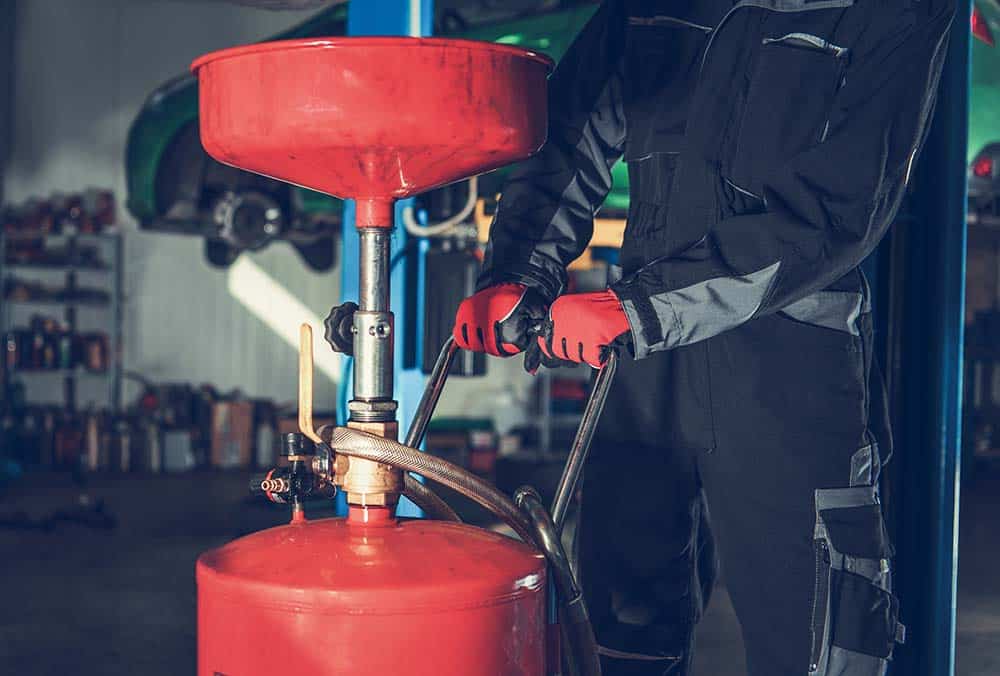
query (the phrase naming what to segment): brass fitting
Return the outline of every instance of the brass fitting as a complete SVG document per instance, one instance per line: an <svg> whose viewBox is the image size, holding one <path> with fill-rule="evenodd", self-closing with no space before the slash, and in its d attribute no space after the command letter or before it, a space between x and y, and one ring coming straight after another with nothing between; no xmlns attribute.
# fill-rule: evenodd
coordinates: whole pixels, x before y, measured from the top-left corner
<svg viewBox="0 0 1000 676"><path fill-rule="evenodd" d="M391 466L364 459L335 454L335 483L345 492L348 504L363 506L387 506L396 504L403 489L403 471ZM347 421L347 427L375 435L394 439L398 439L398 422L369 422Z"/></svg>

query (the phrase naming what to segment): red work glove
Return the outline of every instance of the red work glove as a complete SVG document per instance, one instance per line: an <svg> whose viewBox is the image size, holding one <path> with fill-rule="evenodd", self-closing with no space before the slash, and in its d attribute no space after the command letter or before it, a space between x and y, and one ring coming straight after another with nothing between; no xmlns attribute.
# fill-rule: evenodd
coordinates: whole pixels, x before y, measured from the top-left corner
<svg viewBox="0 0 1000 676"><path fill-rule="evenodd" d="M537 338L542 351L548 358L581 363L586 363L594 368L600 368L606 360L612 344L630 332L630 325L617 295L611 290L596 292L562 295L549 308L549 322L545 336Z"/></svg>
<svg viewBox="0 0 1000 676"><path fill-rule="evenodd" d="M531 340L531 330L543 323L545 315L545 304L539 292L519 284L507 283L486 288L463 301L457 312L453 333L457 345L463 349L499 356L512 356L527 348Z"/></svg>

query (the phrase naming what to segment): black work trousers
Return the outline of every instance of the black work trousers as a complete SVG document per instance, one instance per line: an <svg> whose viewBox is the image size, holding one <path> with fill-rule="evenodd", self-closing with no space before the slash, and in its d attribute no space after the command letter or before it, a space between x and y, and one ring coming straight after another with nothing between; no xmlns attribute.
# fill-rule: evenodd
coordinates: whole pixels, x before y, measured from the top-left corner
<svg viewBox="0 0 1000 676"><path fill-rule="evenodd" d="M889 592L889 548L877 496L878 442L884 422L869 401L871 339L870 314L857 318L857 333L814 326L774 313L698 344L638 360L623 359L598 431L584 481L579 547L583 582L599 641L607 647L676 659L634 661L604 658L605 675L686 675L690 670L694 627L709 599L718 559L741 626L750 676L801 676L831 673L847 676L881 675L896 633L895 600ZM832 541L824 520L847 524ZM858 569L868 576L862 578L847 571Z"/></svg>

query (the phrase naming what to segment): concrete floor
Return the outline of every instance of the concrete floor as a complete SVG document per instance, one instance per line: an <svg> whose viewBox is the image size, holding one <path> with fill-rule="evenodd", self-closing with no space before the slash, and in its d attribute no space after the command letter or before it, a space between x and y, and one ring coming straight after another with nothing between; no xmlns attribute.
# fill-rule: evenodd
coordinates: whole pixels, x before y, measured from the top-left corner
<svg viewBox="0 0 1000 676"><path fill-rule="evenodd" d="M282 522L282 510L244 500L246 475L200 474L187 476L108 478L91 481L91 493L105 497L119 524L112 530L98 530L66 523L49 532L8 528L0 529L0 558L4 563L0 589L0 674L103 676L175 676L194 672L195 630L194 562L200 552L247 532ZM994 476L979 475L963 499L962 555L957 672L959 676L993 676L1000 672L1000 548L994 524L1000 519L1000 473ZM726 594L718 592L699 630L696 676L745 676L739 630ZM77 492L66 476L32 476L0 500L0 518L20 509L37 516L65 507Z"/></svg>

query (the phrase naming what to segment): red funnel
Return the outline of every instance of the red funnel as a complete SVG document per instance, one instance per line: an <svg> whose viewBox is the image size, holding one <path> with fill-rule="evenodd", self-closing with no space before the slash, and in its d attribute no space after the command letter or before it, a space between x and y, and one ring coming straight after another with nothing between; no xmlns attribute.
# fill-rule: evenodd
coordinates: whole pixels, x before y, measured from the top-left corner
<svg viewBox="0 0 1000 676"><path fill-rule="evenodd" d="M357 227L390 226L392 201L527 157L544 143L547 128L546 79L552 63L546 57L514 47L463 40L400 38L340 38L282 41L224 50L203 56L191 65L199 77L201 141L210 155L221 162L343 198L357 198Z"/></svg>

